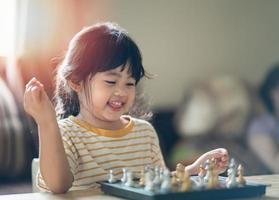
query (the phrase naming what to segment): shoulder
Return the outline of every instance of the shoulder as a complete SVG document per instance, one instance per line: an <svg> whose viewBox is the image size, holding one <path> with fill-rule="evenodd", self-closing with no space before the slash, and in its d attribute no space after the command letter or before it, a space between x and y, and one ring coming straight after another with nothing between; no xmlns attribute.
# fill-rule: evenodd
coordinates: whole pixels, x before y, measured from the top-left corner
<svg viewBox="0 0 279 200"><path fill-rule="evenodd" d="M80 126L79 126L71 119L71 115L70 117L58 120L58 125L62 136L68 135L69 137L72 134L79 132L81 132L81 130Z"/></svg>
<svg viewBox="0 0 279 200"><path fill-rule="evenodd" d="M152 138L155 139L158 137L157 134L157 133L152 124L148 121L142 119L136 118L131 118L134 123L134 126L133 131L136 132L140 132L141 136L142 134L147 135Z"/></svg>
<svg viewBox="0 0 279 200"><path fill-rule="evenodd" d="M145 120L137 118L135 118L131 117L131 118L133 121L135 125L135 127L143 127L147 128L154 129L153 125L149 122Z"/></svg>

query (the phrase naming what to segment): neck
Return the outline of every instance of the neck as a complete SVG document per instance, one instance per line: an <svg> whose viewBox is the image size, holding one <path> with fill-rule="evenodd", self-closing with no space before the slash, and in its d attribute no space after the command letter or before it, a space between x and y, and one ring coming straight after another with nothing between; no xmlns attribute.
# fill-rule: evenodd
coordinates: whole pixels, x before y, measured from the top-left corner
<svg viewBox="0 0 279 200"><path fill-rule="evenodd" d="M116 130L124 128L125 126L128 122L128 120L124 118L119 118L119 120L115 121L111 121L100 119L94 116L86 110L82 109L81 108L79 115L76 117L88 123L96 128L111 130Z"/></svg>

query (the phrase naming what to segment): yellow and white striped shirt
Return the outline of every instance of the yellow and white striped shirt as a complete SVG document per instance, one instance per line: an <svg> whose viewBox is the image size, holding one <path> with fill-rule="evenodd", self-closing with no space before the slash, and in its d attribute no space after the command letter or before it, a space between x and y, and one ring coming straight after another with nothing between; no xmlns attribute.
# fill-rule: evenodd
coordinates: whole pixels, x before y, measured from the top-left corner
<svg viewBox="0 0 279 200"><path fill-rule="evenodd" d="M69 190L77 190L100 186L95 182L107 180L109 172L112 168L117 178L121 178L123 168L127 168L137 174L147 165L156 165L164 168L165 164L161 152L159 145L159 141L156 132L151 124L144 120L133 118L129 116L124 116L130 121L123 129L117 130L108 130L95 128L83 121L73 116L69 117L58 122L66 154L74 179L73 185ZM37 186L43 191L49 191L39 171L37 178Z"/></svg>

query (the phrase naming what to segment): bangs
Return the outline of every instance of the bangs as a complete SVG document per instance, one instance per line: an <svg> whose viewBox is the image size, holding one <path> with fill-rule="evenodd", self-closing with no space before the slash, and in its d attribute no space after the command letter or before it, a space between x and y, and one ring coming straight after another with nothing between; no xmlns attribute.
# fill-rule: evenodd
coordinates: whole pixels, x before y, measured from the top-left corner
<svg viewBox="0 0 279 200"><path fill-rule="evenodd" d="M99 59L97 72L101 72L113 69L123 65L123 69L128 66L128 72L130 73L131 77L135 79L137 84L141 78L146 75L142 64L142 59L141 54L137 46L132 39L128 36L119 32L108 36L110 37L103 38L98 41L96 45L100 47L99 50L97 59Z"/></svg>

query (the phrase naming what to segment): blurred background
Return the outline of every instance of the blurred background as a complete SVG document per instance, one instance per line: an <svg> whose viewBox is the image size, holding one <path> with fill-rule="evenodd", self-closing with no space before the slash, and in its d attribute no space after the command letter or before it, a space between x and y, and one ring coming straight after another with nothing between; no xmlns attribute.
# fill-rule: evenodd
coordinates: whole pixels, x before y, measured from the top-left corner
<svg viewBox="0 0 279 200"><path fill-rule="evenodd" d="M0 194L27 192L31 192L31 160L38 156L38 139L36 125L30 117L25 114L22 107L22 98L25 84L34 76L44 84L50 99L53 95L55 68L61 62L69 41L81 28L98 22L113 21L126 29L142 50L144 69L157 76L153 79L144 81L145 92L154 115L151 121L158 133L162 150L167 164L172 170L177 162L190 163L200 154L215 147L226 147L235 159L244 165L246 175L279 173L279 167L274 166L279 159L279 139L272 140L275 144L265 152L266 145L254 140L254 134L250 134L254 128L254 120L267 112L259 95L259 90L268 72L279 60L279 47L278 0L166 0L142 1L118 0L10 0L0 2L0 145ZM272 130L274 138L279 138L279 133ZM267 130L255 129L263 134ZM271 156L268 161L265 155ZM277 123L276 119L272 122Z"/></svg>

